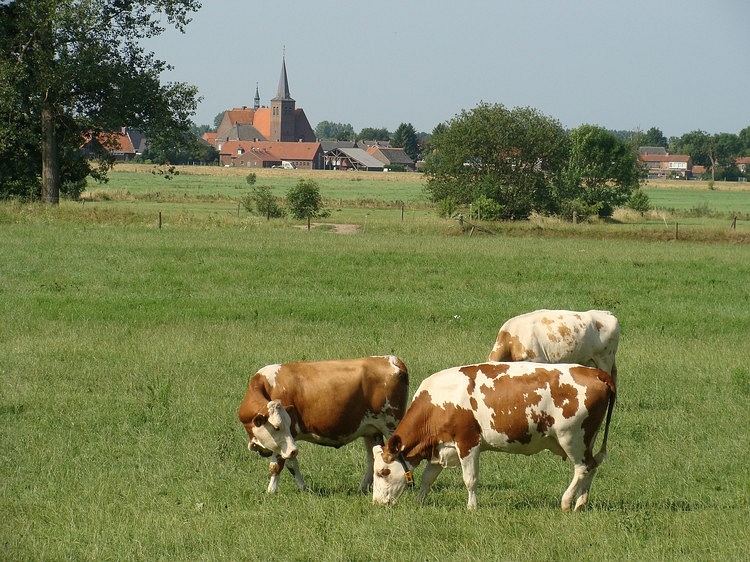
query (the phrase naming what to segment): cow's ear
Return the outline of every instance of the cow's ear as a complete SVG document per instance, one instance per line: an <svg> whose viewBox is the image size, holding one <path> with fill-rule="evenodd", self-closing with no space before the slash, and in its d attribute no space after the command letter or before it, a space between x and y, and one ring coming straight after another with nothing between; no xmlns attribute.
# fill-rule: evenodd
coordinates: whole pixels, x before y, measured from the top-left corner
<svg viewBox="0 0 750 562"><path fill-rule="evenodd" d="M399 454L403 448L401 438L397 435L395 435L390 438L386 444L386 448L387 452L393 455Z"/></svg>
<svg viewBox="0 0 750 562"><path fill-rule="evenodd" d="M267 417L261 414L256 414L253 418L253 423L256 427L260 427L264 425L267 421Z"/></svg>

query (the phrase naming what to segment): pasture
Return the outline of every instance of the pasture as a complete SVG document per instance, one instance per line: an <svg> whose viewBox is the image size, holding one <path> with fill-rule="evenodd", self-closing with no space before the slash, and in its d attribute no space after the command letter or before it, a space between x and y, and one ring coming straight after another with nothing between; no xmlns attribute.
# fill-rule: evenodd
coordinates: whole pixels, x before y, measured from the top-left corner
<svg viewBox="0 0 750 562"><path fill-rule="evenodd" d="M354 219L361 229L350 235L236 214L236 204L221 196L214 201L190 196L189 203L207 206L199 211L181 209L179 201L108 199L62 204L58 210L4 203L0 208L0 327L1 551L3 560L479 560L740 560L746 557L750 519L750 246L743 239L709 242L601 234L620 225L591 225L585 236L564 225L556 232L539 225L499 229L496 235L459 235L456 224L415 203L402 221L395 206L343 207L330 218ZM466 512L466 492L457 469L443 471L423 507L408 492L394 508L377 507L357 491L365 456L358 442L336 450L300 443L300 467L312 491L300 494L288 472L282 475L278 496L266 495L268 462L246 449L246 435L235 414L250 374L267 363L394 353L409 367L411 393L425 376L446 367L485 359L505 318L542 307L613 310L623 325L618 362L619 395L609 439L609 460L597 471L586 512L563 515L558 502L572 475L572 465L546 452L529 458L485 452L480 461L477 513ZM396 197L399 191L419 193L419 186L393 186L383 201L418 201L418 197ZM157 209L165 215L162 229L153 220Z"/></svg>

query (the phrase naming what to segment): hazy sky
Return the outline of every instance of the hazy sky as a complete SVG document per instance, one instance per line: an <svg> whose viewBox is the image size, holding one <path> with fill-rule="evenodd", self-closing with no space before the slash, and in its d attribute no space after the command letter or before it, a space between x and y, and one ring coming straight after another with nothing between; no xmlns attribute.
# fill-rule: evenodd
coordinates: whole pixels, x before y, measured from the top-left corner
<svg viewBox="0 0 750 562"><path fill-rule="evenodd" d="M356 132L365 127L384 127L393 132L403 121L425 132L482 102L499 103L509 108L531 106L570 129L586 123L619 130L659 128L668 138L696 130L736 133L750 124L750 6L749 0L462 0L383 0L365 2L290 0L278 3L247 0L205 0L183 35L171 30L145 45L176 68L163 78L197 85L203 100L194 119L197 124L213 124L216 114L233 107L252 106L257 82L262 105L269 105L277 90L284 51L291 94L298 108L303 108L313 128L322 120L351 124Z"/></svg>

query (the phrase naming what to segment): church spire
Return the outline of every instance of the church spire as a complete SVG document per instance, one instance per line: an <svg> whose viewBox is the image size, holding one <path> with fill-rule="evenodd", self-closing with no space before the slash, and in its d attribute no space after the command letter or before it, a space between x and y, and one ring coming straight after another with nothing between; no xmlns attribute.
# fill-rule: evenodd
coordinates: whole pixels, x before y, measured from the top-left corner
<svg viewBox="0 0 750 562"><path fill-rule="evenodd" d="M254 110L255 110L259 109L260 105L260 99L258 87L258 83L256 81L256 90L254 100Z"/></svg>
<svg viewBox="0 0 750 562"><path fill-rule="evenodd" d="M282 66L277 93L275 100L289 100L293 101L290 95L286 69L285 62L285 52L282 59Z"/></svg>

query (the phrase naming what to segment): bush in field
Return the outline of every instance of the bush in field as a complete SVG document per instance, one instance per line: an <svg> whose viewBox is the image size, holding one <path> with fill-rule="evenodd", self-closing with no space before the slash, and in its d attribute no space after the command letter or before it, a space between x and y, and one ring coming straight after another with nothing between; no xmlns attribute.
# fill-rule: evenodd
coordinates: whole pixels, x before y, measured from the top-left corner
<svg viewBox="0 0 750 562"><path fill-rule="evenodd" d="M448 218L452 217L455 213L458 206L456 199L452 196L448 196L442 199L441 199L436 202L435 208L437 215L441 217Z"/></svg>
<svg viewBox="0 0 750 562"><path fill-rule="evenodd" d="M252 186L256 183L257 177L257 176L253 171L246 176L246 180L247 184Z"/></svg>
<svg viewBox="0 0 750 562"><path fill-rule="evenodd" d="M640 189L636 189L633 193L626 204L627 207L643 215L651 209L650 201L648 195Z"/></svg>
<svg viewBox="0 0 750 562"><path fill-rule="evenodd" d="M495 200L482 195L478 199L474 201L473 205L478 219L492 221L501 219L503 210L501 205Z"/></svg>
<svg viewBox="0 0 750 562"><path fill-rule="evenodd" d="M330 215L330 211L324 208L318 184L313 180L300 179L296 185L287 191L287 199L292 216L296 219L307 219L308 223L308 229L310 229L310 222L312 218L323 218Z"/></svg>
<svg viewBox="0 0 750 562"><path fill-rule="evenodd" d="M279 205L276 198L272 194L269 186L263 185L258 186L254 186L252 190L252 194L244 198L242 202L245 208L249 212L256 212L269 218L280 218L284 217L286 213L283 207Z"/></svg>

